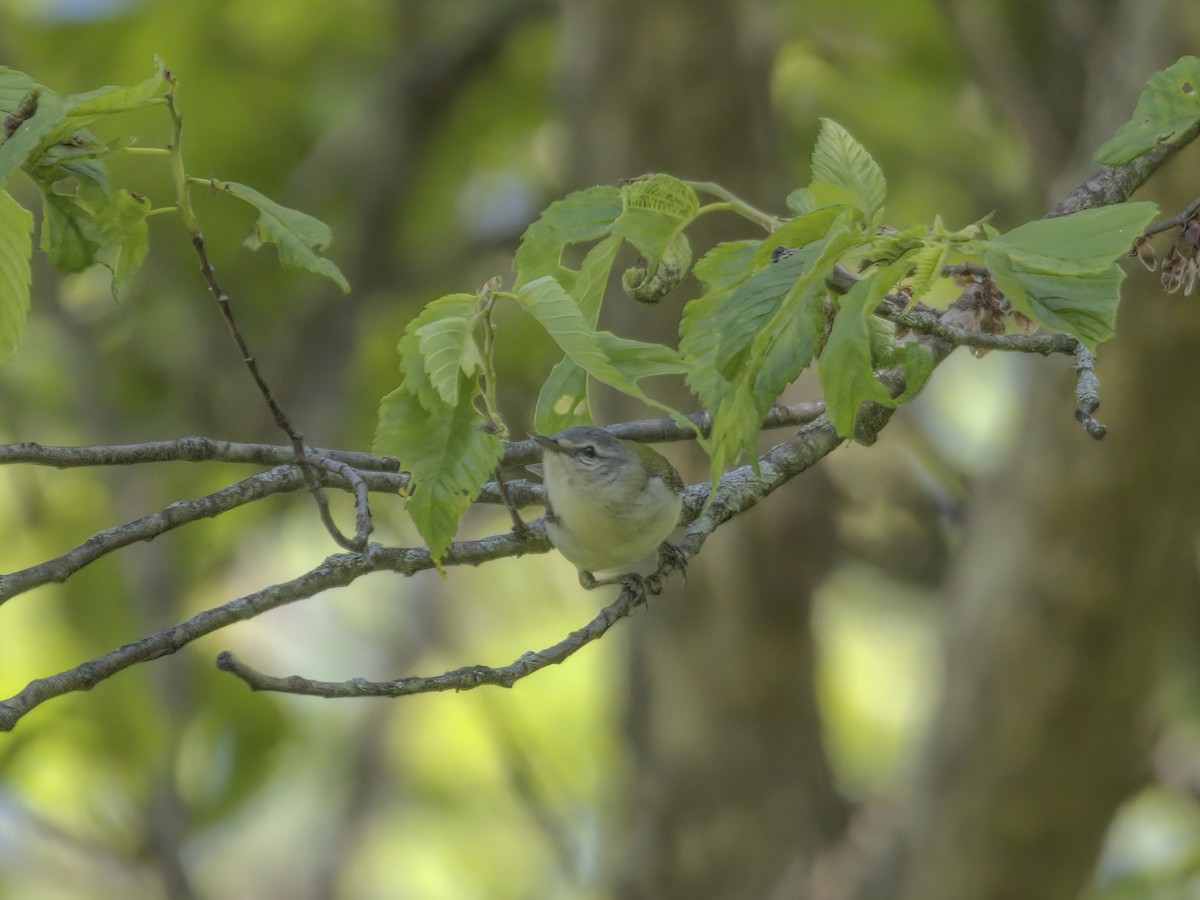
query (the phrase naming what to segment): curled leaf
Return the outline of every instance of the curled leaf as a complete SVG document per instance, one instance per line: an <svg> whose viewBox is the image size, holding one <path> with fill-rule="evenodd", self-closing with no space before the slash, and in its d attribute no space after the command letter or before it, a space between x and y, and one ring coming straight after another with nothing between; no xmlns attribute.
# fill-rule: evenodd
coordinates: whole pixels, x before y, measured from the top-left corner
<svg viewBox="0 0 1200 900"><path fill-rule="evenodd" d="M689 269L692 258L690 243L681 231L675 234L664 249L659 259L651 263L643 259L641 265L627 269L622 275L622 287L626 294L639 302L650 304L657 303L678 285Z"/></svg>

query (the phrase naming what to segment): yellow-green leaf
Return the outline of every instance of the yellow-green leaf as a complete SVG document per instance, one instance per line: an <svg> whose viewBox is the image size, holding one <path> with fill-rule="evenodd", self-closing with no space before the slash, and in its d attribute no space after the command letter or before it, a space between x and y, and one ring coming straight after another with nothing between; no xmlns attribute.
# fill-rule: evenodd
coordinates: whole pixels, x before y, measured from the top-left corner
<svg viewBox="0 0 1200 900"><path fill-rule="evenodd" d="M326 224L308 214L282 206L254 189L236 182L213 182L214 187L232 195L254 206L260 214L253 231L244 244L255 251L264 243L275 243L280 263L285 266L313 272L334 281L347 294L351 288L340 270L331 260L319 255L332 242L332 232Z"/></svg>
<svg viewBox="0 0 1200 900"><path fill-rule="evenodd" d="M18 344L25 326L30 297L33 215L0 188L0 359L9 357Z"/></svg>

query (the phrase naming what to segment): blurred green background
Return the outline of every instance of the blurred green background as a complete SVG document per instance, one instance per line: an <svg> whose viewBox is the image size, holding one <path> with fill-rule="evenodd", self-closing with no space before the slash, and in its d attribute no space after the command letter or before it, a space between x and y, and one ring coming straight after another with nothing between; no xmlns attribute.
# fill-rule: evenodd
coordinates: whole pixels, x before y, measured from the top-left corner
<svg viewBox="0 0 1200 900"><path fill-rule="evenodd" d="M267 671L333 680L430 674L471 662L501 665L584 624L605 599L579 590L573 569L555 554L406 579L378 575L243 624L36 710L0 741L0 898L463 898L786 897L789 874L838 838L856 804L897 793L941 679L941 580L979 483L1004 473L1026 390L1061 361L972 358L960 351L875 448L843 450L767 504L808 511L780 545L753 536L773 512L730 523L704 550L709 565L564 665L504 690L354 703L252 694L211 663L224 647ZM422 303L508 273L515 240L543 206L572 188L655 170L723 184L777 213L788 190L803 183L819 117L836 118L870 150L888 175L890 224L933 220L959 227L991 211L1002 229L1034 217L1090 171L1089 155L1129 114L1144 80L1200 41L1196 3L721 0L712 4L505 0L260 1L0 0L0 61L64 93L145 78L157 53L180 79L190 173L242 182L331 223L337 240L330 252L355 287L351 296L240 248L254 214L225 198L196 196L212 259L275 394L314 445L367 449L379 397L397 384L395 341ZM207 295L185 232L173 216L155 217L148 265L118 304L102 271L63 278L38 261L29 331L17 356L0 367L0 442L128 443L190 435L280 441ZM67 582L19 597L0 610L0 692L9 697L27 684L261 586L297 576L334 550L305 496L274 498L106 557ZM4 572L41 562L105 528L221 487L252 471L215 463L133 470L0 469ZM1164 753L1178 783L1154 779L1119 816L1096 879L1096 896L1189 897L1200 852L1200 813L1188 792L1200 740L1192 666L1185 655L1164 683ZM523 432L554 352L528 320L501 317L502 402L514 433ZM671 334L684 297L646 314L616 296L611 324L634 336ZM114 163L118 175L162 205L170 201L167 174L152 158ZM417 543L397 500L375 499L379 541ZM1168 213L1182 207L1195 189L1178 167L1150 188ZM167 139L166 116L153 111L122 123L153 146ZM468 517L462 534L478 537L508 527L486 509ZM704 466L675 447L666 451L697 481ZM1134 274L1129 290L1147 292L1153 278Z"/></svg>

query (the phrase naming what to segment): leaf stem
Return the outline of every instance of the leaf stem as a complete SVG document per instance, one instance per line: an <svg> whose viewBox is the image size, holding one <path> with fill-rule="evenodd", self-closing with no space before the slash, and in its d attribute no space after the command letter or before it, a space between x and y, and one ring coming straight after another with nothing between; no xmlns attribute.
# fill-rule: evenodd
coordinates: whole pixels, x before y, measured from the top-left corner
<svg viewBox="0 0 1200 900"><path fill-rule="evenodd" d="M761 210L740 198L719 184L712 182L683 181L695 191L718 199L721 203L708 205L701 208L700 213L719 210L731 211L761 226L769 233L775 231L784 224L785 220Z"/></svg>

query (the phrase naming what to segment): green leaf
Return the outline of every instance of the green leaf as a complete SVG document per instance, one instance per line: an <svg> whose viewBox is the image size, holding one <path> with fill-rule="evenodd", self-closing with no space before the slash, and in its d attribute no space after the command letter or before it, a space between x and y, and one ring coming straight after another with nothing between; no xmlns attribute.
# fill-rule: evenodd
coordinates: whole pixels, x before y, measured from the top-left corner
<svg viewBox="0 0 1200 900"><path fill-rule="evenodd" d="M541 433L552 434L574 425L591 423L587 373L567 356L555 365L539 393L535 411L535 427ZM584 322L594 330L598 319L601 304L614 260L622 239L618 236L610 236L593 247L586 257L572 290Z"/></svg>
<svg viewBox="0 0 1200 900"><path fill-rule="evenodd" d="M497 436L485 431L486 420L474 405L480 390L475 380L460 373L456 406L438 403L431 409L424 406L412 392L401 386L381 400L378 424L373 443L373 453L397 457L412 479L406 507L436 563L441 561L450 546L462 516L478 496L482 485L490 476L503 455L505 445Z"/></svg>
<svg viewBox="0 0 1200 900"><path fill-rule="evenodd" d="M621 188L622 213L613 224L611 231L624 237L649 259L657 259L678 232L693 219L699 210L699 200L695 191L688 185L670 175L659 174L634 181Z"/></svg>
<svg viewBox="0 0 1200 900"><path fill-rule="evenodd" d="M754 240L744 240L718 243L697 262L693 270L694 274L705 286L709 293L728 289L745 280L751 275L755 267L754 262L765 242Z"/></svg>
<svg viewBox="0 0 1200 900"><path fill-rule="evenodd" d="M1200 57L1185 56L1166 69L1153 75L1141 93L1132 118L1118 130L1114 136L1097 150L1095 160L1103 164L1116 165L1128 162L1191 127L1200 117Z"/></svg>
<svg viewBox="0 0 1200 900"><path fill-rule="evenodd" d="M417 316L408 323L398 345L403 387L415 396L428 409L435 409L439 404L457 405L457 371L461 370L463 346L455 350L456 333L466 342L461 332L463 320L473 318L479 299L472 294L452 294L437 299L426 305ZM445 351L436 353L435 363L438 367L436 382L430 367L428 351ZM438 324L447 321L460 323L447 328ZM454 380L453 386L448 385L449 378Z"/></svg>
<svg viewBox="0 0 1200 900"><path fill-rule="evenodd" d="M112 286L114 297L142 266L149 249L149 231L146 215L151 207L148 199L122 189L116 193L98 218L101 245L96 253L96 260L112 271Z"/></svg>
<svg viewBox="0 0 1200 900"><path fill-rule="evenodd" d="M873 353L871 348L873 332L871 321L875 309L886 294L906 273L912 262L906 257L888 266L882 267L855 284L842 299L829 339L819 358L817 368L826 405L826 413L840 437L851 438L860 406L867 401L895 405L888 389L875 378Z"/></svg>
<svg viewBox="0 0 1200 900"><path fill-rule="evenodd" d="M572 286L576 272L562 265L563 249L571 245L594 241L606 236L612 223L622 214L622 203L619 189L609 186L596 186L575 192L551 204L525 232L514 259L514 266L518 275L516 285L518 289L541 277L552 275L568 288Z"/></svg>
<svg viewBox="0 0 1200 900"><path fill-rule="evenodd" d="M685 306L681 317L679 352L687 369L686 382L706 409L714 410L728 389L728 380L720 373L718 349L725 323L738 318L738 302L730 299L735 287L745 296L756 299L762 293L778 294L783 285L763 282L773 278L771 270L755 273L752 263L761 245L760 240L719 243L697 262L694 272L705 287L705 292ZM759 274L762 280L755 284L743 287L754 274Z"/></svg>
<svg viewBox="0 0 1200 900"><path fill-rule="evenodd" d="M894 361L903 369L906 379L906 386L904 391L892 401L896 406L904 403L914 397L924 386L934 369L934 360L928 351L915 342L911 341L901 344L894 352Z"/></svg>
<svg viewBox="0 0 1200 900"><path fill-rule="evenodd" d="M36 82L31 77L24 73L7 67L0 66L0 115L7 117L17 112L36 86Z"/></svg>
<svg viewBox="0 0 1200 900"><path fill-rule="evenodd" d="M825 280L842 256L863 240L860 231L847 225L855 216L846 214L836 221L825 239L814 242L753 273L748 279L728 289L704 295L685 309L680 348L688 368L688 383L714 417L709 449L714 481L729 463L744 454L752 459L763 418L780 393L810 364L824 327ZM769 236L762 245L775 245L775 235Z"/></svg>
<svg viewBox="0 0 1200 900"><path fill-rule="evenodd" d="M808 186L792 191L786 199L786 204L795 216L803 216L823 209L833 209L835 213L846 207L858 209L859 199L856 193L849 188L833 184L814 182Z"/></svg>
<svg viewBox="0 0 1200 900"><path fill-rule="evenodd" d="M350 286L338 267L330 260L318 255L330 245L333 233L323 222L305 213L282 206L254 189L238 183L213 181L214 186L254 206L260 213L253 232L244 243L249 249L256 250L264 243L275 243L280 262L283 266L309 271L332 280L347 294Z"/></svg>
<svg viewBox="0 0 1200 900"><path fill-rule="evenodd" d="M24 330L30 298L33 215L0 188L0 359L9 357L17 346Z"/></svg>
<svg viewBox="0 0 1200 900"><path fill-rule="evenodd" d="M833 185L846 190L853 199L852 203L869 219L882 208L886 193L886 182L881 170L870 155L842 126L830 119L821 119L822 127L813 150L812 165L813 187L822 183Z"/></svg>
<svg viewBox="0 0 1200 900"><path fill-rule="evenodd" d="M622 287L626 294L639 302L651 304L656 303L672 291L685 276L691 264L692 254L690 243L685 233L679 232L673 235L658 257L654 259L647 259L645 263L627 269L622 275Z"/></svg>
<svg viewBox="0 0 1200 900"><path fill-rule="evenodd" d="M948 253L948 247L945 243L927 244L919 249L909 258L914 269L908 280L911 290L910 305L918 301L927 294L942 275Z"/></svg>
<svg viewBox="0 0 1200 900"><path fill-rule="evenodd" d="M588 325L574 299L557 281L548 276L537 279L521 288L515 295L520 305L535 318L570 359L594 378L627 394L662 409L674 411L644 394L636 383L639 379L652 375L679 373L685 369L676 351L666 346L620 338L606 331L596 331Z"/></svg>
<svg viewBox="0 0 1200 900"><path fill-rule="evenodd" d="M811 253L795 253L755 272L750 266L762 244L756 241L718 245L697 264L696 272L709 290L685 306L681 317L679 350L687 369L686 382L706 410L715 411L729 389L728 373L741 361L759 327L775 311L804 269L812 263Z"/></svg>
<svg viewBox="0 0 1200 900"><path fill-rule="evenodd" d="M638 249L645 259L645 265L631 269L624 274L622 285L628 295L642 302L655 303L675 287L687 272L692 260L691 246L682 230L695 218L700 206L697 194L689 185L669 175L658 174L626 184L621 190L623 212L610 228L613 234L621 235Z"/></svg>
<svg viewBox="0 0 1200 900"><path fill-rule="evenodd" d="M711 361L727 379L744 365L746 354L757 337L784 305L790 293L806 273L811 273L825 246L823 242L805 247L781 259L767 268L757 272L731 292L728 299L709 323L717 335L715 354Z"/></svg>
<svg viewBox="0 0 1200 900"><path fill-rule="evenodd" d="M103 241L94 211L73 195L59 193L47 185L39 185L43 191L43 219L41 227L40 248L50 259L57 269L66 273L76 273L84 270L97 262L97 253Z"/></svg>
<svg viewBox="0 0 1200 900"><path fill-rule="evenodd" d="M715 411L709 450L714 484L730 461L742 454L754 461L758 437L764 418L783 390L800 376L811 363L818 348L825 324L825 300L827 289L823 277L802 278L789 293L790 301L776 315L769 326L758 332L748 353L749 364L731 379L730 388Z"/></svg>
<svg viewBox="0 0 1200 900"><path fill-rule="evenodd" d="M155 72L145 80L134 85L122 86L109 85L87 92L68 95L62 98L66 119L44 138L43 145L54 143L65 139L101 116L131 111L142 108L155 99L165 94L169 86L164 66L157 58Z"/></svg>
<svg viewBox="0 0 1200 900"><path fill-rule="evenodd" d="M52 132L65 116L65 108L61 97L44 87L35 87L34 92L22 102L22 108L32 107L33 112L18 125L12 135L0 143L0 184L1 186L13 170L25 164L42 143L43 139Z"/></svg>
<svg viewBox="0 0 1200 900"><path fill-rule="evenodd" d="M1143 231L1156 212L1154 203L1142 202L1115 205L1084 211L1068 216L1030 222L1002 235L988 228L990 240L984 245L986 264L994 281L1014 307L1039 325L1070 334L1092 349L1114 335L1120 285L1125 275L1114 259L1126 253L1134 238Z"/></svg>
<svg viewBox="0 0 1200 900"><path fill-rule="evenodd" d="M471 297L471 303L461 303L461 314L445 316L423 326L416 331L419 350L431 383L443 401L452 407L458 404L459 374L470 377L483 369L483 360L474 333L478 319L476 298Z"/></svg>
<svg viewBox="0 0 1200 900"><path fill-rule="evenodd" d="M753 258L754 267L760 267L771 263L772 257L776 250L781 247L793 250L805 247L825 237L829 232L834 222L842 212L837 206L829 206L802 214L788 222L772 233L769 239L761 242Z"/></svg>
<svg viewBox="0 0 1200 900"><path fill-rule="evenodd" d="M1016 309L1041 326L1070 334L1091 350L1114 335L1120 285L1124 278L1124 271L1114 263L1103 271L1078 274L1069 274L1028 266L997 249L991 249L985 253L985 262L996 285Z"/></svg>
<svg viewBox="0 0 1200 900"><path fill-rule="evenodd" d="M1084 210L1071 215L1034 220L1001 234L986 226L991 245L1001 247L1007 254L1028 264L1055 267L1064 272L1080 273L1106 270L1117 258L1128 252L1133 242L1158 212L1155 203L1144 201L1118 204Z"/></svg>
<svg viewBox="0 0 1200 900"><path fill-rule="evenodd" d="M536 430L543 434L553 434L575 425L592 423L588 393L588 373L569 357L564 357L554 366L539 393L535 410L534 423Z"/></svg>

